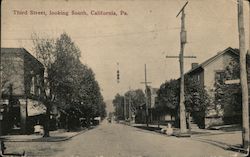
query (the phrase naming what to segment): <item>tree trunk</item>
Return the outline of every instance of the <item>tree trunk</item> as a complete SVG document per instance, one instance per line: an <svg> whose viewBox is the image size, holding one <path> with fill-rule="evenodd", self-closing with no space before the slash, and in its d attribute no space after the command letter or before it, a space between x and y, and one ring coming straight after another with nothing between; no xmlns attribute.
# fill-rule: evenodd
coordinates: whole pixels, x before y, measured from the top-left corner
<svg viewBox="0 0 250 157"><path fill-rule="evenodd" d="M46 113L45 118L44 129L44 133L43 137L49 137L50 136L49 131L50 125L49 127L50 119L50 103L46 102Z"/></svg>
<svg viewBox="0 0 250 157"><path fill-rule="evenodd" d="M191 132L191 124L190 120L191 116L190 118L190 113L188 111L188 126L190 134Z"/></svg>
<svg viewBox="0 0 250 157"><path fill-rule="evenodd" d="M160 128L160 116L158 114L158 128Z"/></svg>
<svg viewBox="0 0 250 157"><path fill-rule="evenodd" d="M181 74L180 83L180 100L179 104L180 112L180 132L185 134L187 132L186 121L186 111L184 102L185 102L184 85L184 48L185 42L181 40L181 44L180 57L179 61L180 63L180 76ZM185 25L184 19L185 21L185 14L183 9L181 20L182 20L181 27L181 34L185 32ZM182 40L182 35L181 38Z"/></svg>

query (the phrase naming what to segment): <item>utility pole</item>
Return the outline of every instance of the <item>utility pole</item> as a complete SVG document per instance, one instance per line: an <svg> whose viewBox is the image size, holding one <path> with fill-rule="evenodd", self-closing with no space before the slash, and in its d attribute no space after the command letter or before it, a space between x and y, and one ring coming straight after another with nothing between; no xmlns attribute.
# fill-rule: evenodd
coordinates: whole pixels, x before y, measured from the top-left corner
<svg viewBox="0 0 250 157"><path fill-rule="evenodd" d="M166 58L179 58L180 66L180 101L179 105L180 111L180 136L185 136L185 135L187 132L186 115L186 111L184 101L185 103L184 88L184 58L196 58L196 56L184 56L184 49L185 45L187 42L187 34L185 28L185 14L184 10L188 3L188 0L184 5L179 12L176 17L178 17L181 13L181 25L180 42L180 52L179 56L166 56Z"/></svg>
<svg viewBox="0 0 250 157"><path fill-rule="evenodd" d="M242 94L242 137L243 147L244 149L248 149L249 145L249 105L248 91L247 78L246 61L246 57L245 38L244 22L243 7L243 0L238 0L238 22L239 40L240 59L240 78Z"/></svg>
<svg viewBox="0 0 250 157"><path fill-rule="evenodd" d="M132 117L131 114L132 116L131 105L131 100L132 102L131 97L132 92L131 91L131 87L129 85L129 93L130 91L129 98L129 107L128 105L129 110L128 108L129 114L128 113L129 117L130 122Z"/></svg>
<svg viewBox="0 0 250 157"><path fill-rule="evenodd" d="M145 103L146 107L145 105L146 109L146 122L148 128L148 122L149 124L148 119L148 114L149 116L148 111L148 96L147 98L148 95L147 90L148 84L152 83L151 82L147 82L147 72L146 63L145 65L145 69L144 67L145 71L145 82L140 82L144 84L145 84L145 101L146 105Z"/></svg>
<svg viewBox="0 0 250 157"><path fill-rule="evenodd" d="M126 108L127 110L126 103L126 95L124 93L124 120L126 120L127 116L127 111Z"/></svg>
<svg viewBox="0 0 250 157"><path fill-rule="evenodd" d="M184 137L187 132L186 119L186 114L184 100L185 102L184 91L184 58L196 58L196 56L184 56L184 49L186 42L187 34L186 36L185 23L185 14L184 10L188 3L188 0L184 5L179 12L176 17L178 17L180 13L182 15L181 18L181 24L180 41L180 52L179 56L166 56L166 58L179 58L180 66L180 100L179 105L180 111L180 136L182 136L181 134L183 134Z"/></svg>
<svg viewBox="0 0 250 157"><path fill-rule="evenodd" d="M249 38L248 41L249 39L248 52L248 57L250 57L250 14L249 17L249 30L248 28L249 34ZM249 4L248 2L249 6L248 8L249 10L250 13L250 0L248 0ZM250 68L250 67L249 66L249 68Z"/></svg>
<svg viewBox="0 0 250 157"><path fill-rule="evenodd" d="M248 23L249 21L248 28L249 33L248 46L248 53L246 54L250 55L250 14L249 16ZM248 9L250 12L250 0L248 0Z"/></svg>
<svg viewBox="0 0 250 157"><path fill-rule="evenodd" d="M2 111L3 109L2 106L3 108L2 104L3 106L2 101L2 73L3 75L2 70L3 70L2 63L1 52L0 54L0 137L2 135L3 129L2 125L3 117L3 111Z"/></svg>
<svg viewBox="0 0 250 157"><path fill-rule="evenodd" d="M184 101L185 101L184 92L184 62L183 64L184 58L184 48L186 41L185 21L185 15L184 11L185 7L188 3L187 1L186 3L181 10L177 16L177 18L179 14L182 13L181 20L181 24L180 43L181 41L180 57L179 62L180 60L180 72L181 76L180 87L180 129L181 133L185 133L187 132L186 121L186 115Z"/></svg>
<svg viewBox="0 0 250 157"><path fill-rule="evenodd" d="M129 107L128 105L129 109L129 119L131 122L132 117L131 114L132 116L131 107L131 94L129 97Z"/></svg>

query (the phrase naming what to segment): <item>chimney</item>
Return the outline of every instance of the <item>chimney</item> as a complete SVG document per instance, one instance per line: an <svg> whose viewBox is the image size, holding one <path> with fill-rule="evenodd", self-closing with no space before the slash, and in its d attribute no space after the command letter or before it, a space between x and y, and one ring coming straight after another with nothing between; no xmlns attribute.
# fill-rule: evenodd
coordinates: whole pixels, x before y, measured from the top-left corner
<svg viewBox="0 0 250 157"><path fill-rule="evenodd" d="M199 64L197 63L192 63L191 66L192 69L196 68L196 66L197 68Z"/></svg>

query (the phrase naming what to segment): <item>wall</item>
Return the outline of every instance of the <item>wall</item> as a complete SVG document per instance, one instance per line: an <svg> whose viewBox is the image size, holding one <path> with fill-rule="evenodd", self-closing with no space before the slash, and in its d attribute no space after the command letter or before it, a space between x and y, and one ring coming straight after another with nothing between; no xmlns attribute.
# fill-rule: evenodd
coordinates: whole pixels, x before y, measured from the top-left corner
<svg viewBox="0 0 250 157"><path fill-rule="evenodd" d="M192 78L193 79L203 87L204 87L204 72L201 68L201 70L197 70L193 72L188 74L188 76Z"/></svg>
<svg viewBox="0 0 250 157"><path fill-rule="evenodd" d="M3 71L2 74L3 96L4 95L9 95L10 86L12 83L12 94L16 96L24 95L24 89L25 91L24 82L24 71L23 54L14 52L11 48L10 50L5 49L1 49L2 53L1 58Z"/></svg>
<svg viewBox="0 0 250 157"><path fill-rule="evenodd" d="M232 59L234 60L239 57L235 55L230 53L225 53L220 57L215 60L211 63L206 66L205 65L204 72L204 84L208 91L210 91L214 89L215 79L216 70L217 71L222 70L226 69L225 68L229 63Z"/></svg>
<svg viewBox="0 0 250 157"><path fill-rule="evenodd" d="M44 86L44 69L42 64L34 57L26 51L24 53L24 77L25 89L25 93L29 98L38 99L42 96L42 91L43 87L40 86Z"/></svg>
<svg viewBox="0 0 250 157"><path fill-rule="evenodd" d="M227 65L229 65L229 62L232 60L238 60L238 56L229 52L224 54L206 66L205 65L204 72L204 85L208 92L208 93L211 97L211 101L214 101L214 92L215 86L214 88L215 82L215 78L217 70L218 71L224 71ZM205 122L206 127L213 125L223 124L223 122L221 118L223 115L224 110L221 108L220 110L220 106L215 107L214 105L211 105L207 110Z"/></svg>
<svg viewBox="0 0 250 157"><path fill-rule="evenodd" d="M12 83L12 101L10 106L14 106L20 108L20 114L17 116L20 116L20 130L22 134L26 134L28 128L32 128L34 126L30 126L29 121L32 121L34 117L28 117L27 110L27 106L31 104L31 99L34 103L38 103L40 98L42 98L42 94L41 90L40 85L44 85L43 81L44 81L43 77L44 71L43 65L39 61L23 48L1 48L2 53L1 58L3 69L3 75L2 79L4 86L4 93L5 99L9 99L10 89L9 87ZM13 118L13 114L14 108L8 107L6 112L5 121L9 123L9 127L4 129L9 131L5 133L10 133L13 126L11 122ZM30 93L30 89L34 83L34 89L35 89L33 94ZM44 106L41 102L39 105ZM38 90L40 87L40 93Z"/></svg>

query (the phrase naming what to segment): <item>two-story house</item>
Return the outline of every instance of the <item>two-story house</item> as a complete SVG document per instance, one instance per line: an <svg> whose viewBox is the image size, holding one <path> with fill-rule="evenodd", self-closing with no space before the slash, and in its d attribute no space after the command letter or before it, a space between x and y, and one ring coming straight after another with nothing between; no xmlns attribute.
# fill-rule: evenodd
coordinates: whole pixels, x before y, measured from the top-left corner
<svg viewBox="0 0 250 157"><path fill-rule="evenodd" d="M199 82L202 87L206 89L211 98L212 102L212 104L215 96L215 86L216 80L222 78L226 68L232 60L238 63L239 63L239 50L230 47L226 49L217 53L216 55L212 57L200 64L192 64L192 69L185 74L185 76L187 75L193 77L198 82ZM207 127L211 125L218 124L222 124L223 122L222 118L223 114L223 108L224 107L220 106L211 105L211 107L207 109L205 120L205 126ZM250 75L248 75L249 79L248 79L250 82ZM250 70L250 68L247 69Z"/></svg>
<svg viewBox="0 0 250 157"><path fill-rule="evenodd" d="M45 105L41 102L43 102L44 76L44 68L42 64L24 48L1 48L1 83L2 87L0 107L4 109L2 122L3 122L2 130L4 134L13 133L20 133L25 134L33 131L33 126L39 123L43 123L44 116L46 109Z"/></svg>

